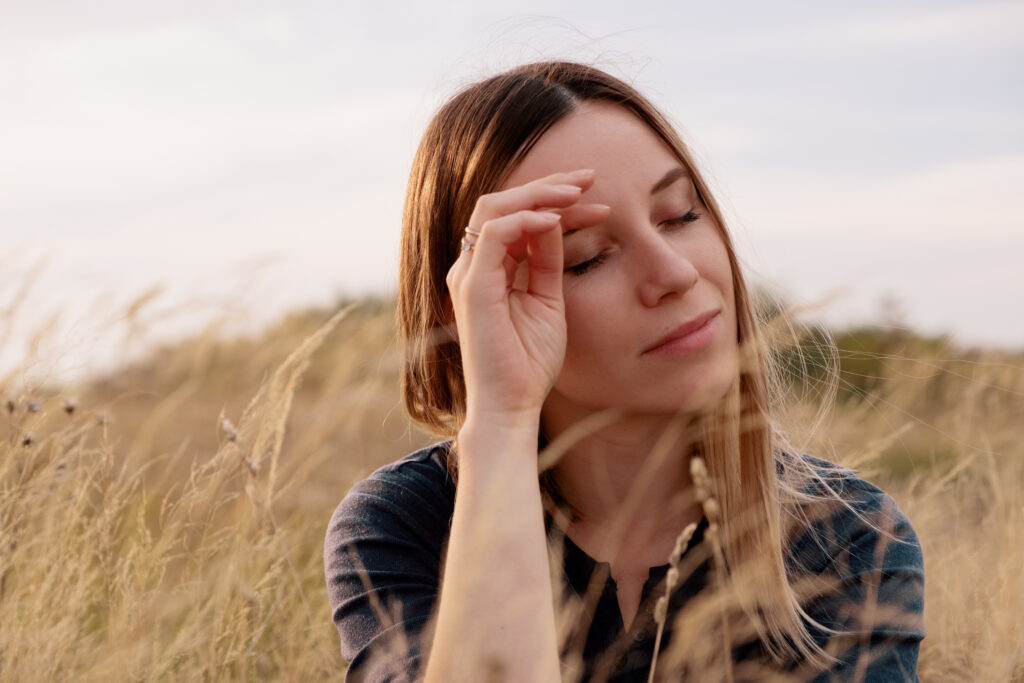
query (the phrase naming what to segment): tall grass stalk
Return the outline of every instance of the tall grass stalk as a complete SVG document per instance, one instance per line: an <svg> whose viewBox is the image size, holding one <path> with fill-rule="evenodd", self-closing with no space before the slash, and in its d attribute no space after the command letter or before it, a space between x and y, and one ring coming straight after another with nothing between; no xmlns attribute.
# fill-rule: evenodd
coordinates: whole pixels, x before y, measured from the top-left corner
<svg viewBox="0 0 1024 683"><path fill-rule="evenodd" d="M344 669L324 590L321 549L327 519L352 482L430 440L403 419L398 396L398 360L388 303L367 302L332 316L315 311L289 317L257 339L227 339L215 332L156 350L147 360L73 386L25 382L12 372L0 383L0 681L219 680L337 680ZM879 378L865 390L855 374L841 374L840 397L826 424L821 422L813 387L781 407L791 440L803 450L856 468L891 493L914 523L926 554L926 637L918 669L923 681L1024 681L1024 548L1020 531L1024 526L1024 356L1019 353L978 353L918 343L909 335L901 347L867 356ZM723 616L736 606L727 595L694 602L655 663L660 681L685 664L696 680L724 680L723 641L750 636ZM706 554L670 558L679 576L686 576ZM559 457L554 443L545 466ZM858 386L844 395L844 381ZM737 668L737 680L751 673Z"/></svg>

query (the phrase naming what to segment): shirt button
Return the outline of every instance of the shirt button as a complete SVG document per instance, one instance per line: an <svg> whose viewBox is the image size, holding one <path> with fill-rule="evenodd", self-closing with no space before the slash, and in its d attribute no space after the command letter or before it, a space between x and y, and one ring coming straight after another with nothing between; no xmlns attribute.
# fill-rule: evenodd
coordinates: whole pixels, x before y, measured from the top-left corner
<svg viewBox="0 0 1024 683"><path fill-rule="evenodd" d="M648 633L644 628L635 632L633 638L635 642L642 642L648 638Z"/></svg>

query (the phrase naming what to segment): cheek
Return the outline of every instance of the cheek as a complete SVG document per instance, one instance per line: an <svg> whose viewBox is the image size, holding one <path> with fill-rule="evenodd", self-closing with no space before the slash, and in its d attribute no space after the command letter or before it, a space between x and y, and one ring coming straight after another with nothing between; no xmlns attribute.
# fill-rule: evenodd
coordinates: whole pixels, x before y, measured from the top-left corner
<svg viewBox="0 0 1024 683"><path fill-rule="evenodd" d="M709 248L706 254L702 276L709 280L719 291L727 308L731 318L735 319L735 291L733 275L733 267L730 261L727 249L720 236L716 235L714 241L709 244Z"/></svg>
<svg viewBox="0 0 1024 683"><path fill-rule="evenodd" d="M707 236L704 245L704 250L705 262L709 270L714 273L713 277L720 278L728 274L731 281L731 275L732 269L729 258L728 250L720 232L718 228L712 227Z"/></svg>
<svg viewBox="0 0 1024 683"><path fill-rule="evenodd" d="M567 350L567 361L572 358L593 353L598 349L601 340L606 338L605 330L597 307L588 298L568 296L566 300Z"/></svg>
<svg viewBox="0 0 1024 683"><path fill-rule="evenodd" d="M594 291L595 287L589 287L584 296L566 292L565 302L567 333L567 342L565 362L563 366L563 377L591 374L595 367L611 367L613 358L622 357L628 340L619 337L628 326L621 316L616 317L615 310L621 310L611 295L603 295Z"/></svg>

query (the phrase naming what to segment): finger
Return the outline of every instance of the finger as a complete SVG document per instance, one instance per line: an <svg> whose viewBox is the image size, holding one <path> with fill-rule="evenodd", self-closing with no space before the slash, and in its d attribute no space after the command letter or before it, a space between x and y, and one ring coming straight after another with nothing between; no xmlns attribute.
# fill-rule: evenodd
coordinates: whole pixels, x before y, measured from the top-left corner
<svg viewBox="0 0 1024 683"><path fill-rule="evenodd" d="M556 213L561 217L560 221L564 233L569 233L598 224L609 216L611 208L607 204L577 204L569 208L560 210L550 209L550 213ZM507 253L513 262L505 264L514 270L515 264L526 259L527 254L526 241L525 237L507 245ZM475 240L472 236L468 239Z"/></svg>
<svg viewBox="0 0 1024 683"><path fill-rule="evenodd" d="M529 234L527 238L528 292L538 297L554 301L562 301L563 251L563 238L561 230L551 230Z"/></svg>
<svg viewBox="0 0 1024 683"><path fill-rule="evenodd" d="M512 248L522 256L521 245L528 245L525 236L543 232L558 232L559 215L549 212L522 211L489 221L482 226L470 259L466 277L480 281L468 289L475 292L497 292L499 283L502 298L507 290L507 279L506 258L510 256L509 249Z"/></svg>
<svg viewBox="0 0 1024 683"><path fill-rule="evenodd" d="M557 234L544 233L528 236L529 244L528 248L529 282L527 291L540 297L553 298L561 297L564 267L563 254L565 237L576 231L599 224L608 217L611 207L603 204L577 204L569 208L557 212L561 217L562 231L552 231Z"/></svg>
<svg viewBox="0 0 1024 683"><path fill-rule="evenodd" d="M560 224L565 235L596 225L608 218L611 210L610 205L591 203L586 204L578 203L570 207L563 209L552 210L552 212L557 213L561 216Z"/></svg>
<svg viewBox="0 0 1024 683"><path fill-rule="evenodd" d="M595 173L594 169L579 169L574 171L554 174L530 182L534 183L563 184L574 184L585 190L592 186L595 178Z"/></svg>
<svg viewBox="0 0 1024 683"><path fill-rule="evenodd" d="M470 254L467 250L461 250L453 263L448 270L446 277L446 283L450 291L456 287L458 282L463 279L469 266Z"/></svg>
<svg viewBox="0 0 1024 683"><path fill-rule="evenodd" d="M559 214L563 232L563 236L600 223L607 218L611 209L607 204L577 204L565 209L553 210L549 212ZM510 284L517 280L517 273L522 262L527 259L527 240L525 235L519 239L507 245L503 266L506 272L506 281ZM463 251L449 272L449 288L453 278L460 278L468 267L471 252ZM466 238L475 244L477 237L472 235ZM546 285L541 287L541 291L550 291ZM527 289L524 285L523 290Z"/></svg>
<svg viewBox="0 0 1024 683"><path fill-rule="evenodd" d="M510 288L514 286L520 266L523 265L523 257L518 258L514 257L511 250L506 255L503 264L506 274L506 283ZM525 244L521 250L525 255Z"/></svg>
<svg viewBox="0 0 1024 683"><path fill-rule="evenodd" d="M507 252L504 262L507 278L507 283L510 288L526 292L528 279L527 262L528 232L520 239L507 246Z"/></svg>
<svg viewBox="0 0 1024 683"><path fill-rule="evenodd" d="M476 229L488 220L520 211L536 209L543 207L564 208L572 205L578 200L583 191L592 185L594 178L593 171L557 174L505 190L481 196L477 201L469 225Z"/></svg>

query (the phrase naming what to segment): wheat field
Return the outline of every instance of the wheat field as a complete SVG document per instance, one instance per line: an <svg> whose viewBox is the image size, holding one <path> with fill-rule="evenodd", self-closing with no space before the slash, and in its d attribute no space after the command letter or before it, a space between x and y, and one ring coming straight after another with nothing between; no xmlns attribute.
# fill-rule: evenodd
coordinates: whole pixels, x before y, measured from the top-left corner
<svg viewBox="0 0 1024 683"><path fill-rule="evenodd" d="M399 358L389 301L361 301L292 315L254 338L226 338L216 329L154 352L112 373L68 386L28 381L16 370L0 381L0 681L272 680L307 681L340 679L344 670L323 584L322 543L329 515L349 487L377 467L434 440L405 420L398 393ZM783 412L792 442L808 452L848 465L887 490L914 523L926 555L926 635L918 672L923 681L1024 681L1024 354L1005 352L977 353L905 332L875 335L836 333L840 362L839 391L826 418L818 414L823 398L811 378L795 386Z"/></svg>

